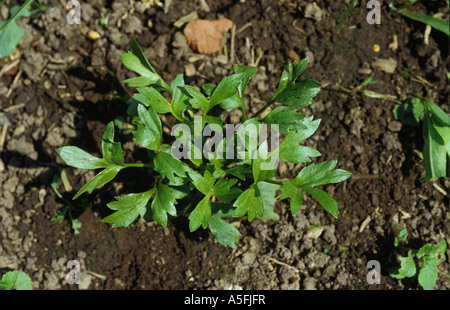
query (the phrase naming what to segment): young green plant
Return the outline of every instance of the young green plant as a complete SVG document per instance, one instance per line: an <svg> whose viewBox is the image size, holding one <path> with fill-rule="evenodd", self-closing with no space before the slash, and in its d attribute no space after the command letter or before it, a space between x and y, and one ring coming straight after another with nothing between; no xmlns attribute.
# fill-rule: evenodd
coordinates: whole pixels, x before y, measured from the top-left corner
<svg viewBox="0 0 450 310"><path fill-rule="evenodd" d="M341 169L335 169L337 161L311 163L312 159L321 155L316 149L300 144L315 133L321 122L299 113L297 109L309 106L320 90L320 83L311 79L298 79L307 67L307 60L286 64L272 99L252 117L247 117L244 93L251 78L259 68L235 64L233 73L217 84L207 83L199 89L185 83L183 75L179 73L169 85L158 74L145 56L136 40L132 37L131 44L132 50L121 55L123 64L138 76L122 81L129 86L137 88L137 92L128 100L128 113L135 125L133 137L136 144L146 149L149 155L148 161L143 163L126 163L120 142L114 141L114 122L108 124L102 139L102 157L96 157L74 146L58 148L58 153L68 165L82 169L101 169L101 171L77 192L74 199L112 181L119 172L128 168L146 169L154 179L147 191L119 196L107 206L115 212L102 220L114 227L127 227L139 217L156 222L166 227L169 219L186 215L192 232L200 228L209 229L219 242L226 246L235 247L241 234L227 219L245 217L249 220L275 220L279 217L273 208L278 200L288 200L292 214L298 213L305 193L314 197L324 209L334 217L338 218L338 204L328 193L317 187L332 183L339 183L350 177L351 173ZM242 114L242 124L226 124L241 126L225 138L222 134L224 120L219 116L233 109L240 109ZM276 180L279 160L295 164L310 163L301 170L295 178L288 180ZM271 145L272 149L269 153L267 139L262 139L264 126L280 129L270 135L284 137L281 143ZM164 136L160 114L172 117L176 122L169 137ZM262 112L270 108L270 112L262 117ZM240 143L242 147L238 149L233 146ZM252 131L246 128L257 128Z"/></svg>
<svg viewBox="0 0 450 310"><path fill-rule="evenodd" d="M447 245L445 241L441 241L436 245L432 245L428 243L423 246L418 250L405 247L401 244L407 239L407 230L403 228L395 238L396 256L401 265L393 267L388 270L390 276L397 279L400 279L416 277L420 285L426 290L431 290L435 287L438 276L438 271L437 266L446 259L445 254ZM397 252L406 252L407 256L402 256Z"/></svg>

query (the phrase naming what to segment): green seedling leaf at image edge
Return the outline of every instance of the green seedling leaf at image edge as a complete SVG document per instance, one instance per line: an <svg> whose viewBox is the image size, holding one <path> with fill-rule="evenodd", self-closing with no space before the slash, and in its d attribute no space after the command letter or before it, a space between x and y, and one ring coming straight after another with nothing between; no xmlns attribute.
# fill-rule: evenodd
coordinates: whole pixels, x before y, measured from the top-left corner
<svg viewBox="0 0 450 310"><path fill-rule="evenodd" d="M31 278L25 273L21 271L16 270L14 271L10 271L4 274L1 279L0 282L0 290L33 290L33 286Z"/></svg>
<svg viewBox="0 0 450 310"><path fill-rule="evenodd" d="M17 46L19 44L20 40L26 33L25 29L21 28L16 22L18 19L23 18L30 17L32 13L29 11L29 7L33 1L26 1L21 7L15 6L10 9L10 15L11 17L8 21L0 20L0 58L8 57Z"/></svg>

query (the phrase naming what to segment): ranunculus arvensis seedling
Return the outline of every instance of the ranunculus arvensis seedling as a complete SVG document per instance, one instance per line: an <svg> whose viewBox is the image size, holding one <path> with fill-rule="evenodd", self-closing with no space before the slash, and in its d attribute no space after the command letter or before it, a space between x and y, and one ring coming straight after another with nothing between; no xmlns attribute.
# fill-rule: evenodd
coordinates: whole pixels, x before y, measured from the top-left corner
<svg viewBox="0 0 450 310"><path fill-rule="evenodd" d="M102 158L95 157L74 146L69 146L58 149L59 154L68 165L83 169L103 169L77 192L74 199L86 192L90 193L95 189L113 180L120 170L131 167L147 169L154 178L147 191L124 195L109 203L107 207L116 211L102 220L116 227L128 226L140 216L149 221L155 221L165 227L170 218L188 215L190 231L208 228L222 245L235 247L241 234L227 219L245 217L250 221L256 218L263 220L275 220L280 218L274 210L275 201L288 200L292 214L297 213L302 205L303 194L308 194L315 198L323 208L333 216L338 218L338 204L332 197L317 186L345 181L352 173L336 168L337 160L313 164L310 159L321 155L316 149L300 144L315 133L321 122L299 113L298 109L310 105L320 90L320 83L311 79L298 79L307 67L307 60L286 64L279 83L271 100L251 117L247 117L244 93L251 77L257 72L259 68L242 65L234 65L234 73L215 85L208 82L199 89L185 84L183 75L179 73L169 86L156 72L143 53L136 40L131 38L132 51L122 54L122 61L127 68L138 75L123 82L138 90L128 102L128 113L135 127L133 134L135 142L151 154L149 161L144 163L125 163L121 143L114 141L114 121L108 124L102 139ZM287 180L276 180L279 161L297 164L307 163L294 179ZM231 129L223 123L220 112L239 108L242 113L242 124ZM160 114L170 115L176 119L176 125L168 130L174 135L164 138ZM263 117L259 116L270 107L271 111Z"/></svg>

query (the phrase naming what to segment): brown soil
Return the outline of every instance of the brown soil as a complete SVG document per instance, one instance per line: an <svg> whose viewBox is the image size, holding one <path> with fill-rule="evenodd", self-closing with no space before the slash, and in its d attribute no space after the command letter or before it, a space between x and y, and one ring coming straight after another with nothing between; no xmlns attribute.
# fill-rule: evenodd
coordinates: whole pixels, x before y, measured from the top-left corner
<svg viewBox="0 0 450 310"><path fill-rule="evenodd" d="M427 46L423 43L425 26L389 11L385 2L382 6L382 22L379 26L366 23L367 9L359 5L353 9L340 34L337 29L347 7L344 1L315 1L323 14L321 22L304 16L309 1L258 1L187 1L173 0L167 10L157 6L148 7L141 1L127 0L111 1L82 1L82 25L67 25L63 8L59 5L19 22L28 32L10 59L0 60L0 67L21 59L17 66L0 76L0 109L11 121L0 157L0 266L1 270L18 269L30 274L36 289L78 289L66 283L67 261L81 261L83 287L91 289L337 289L421 289L415 279L400 281L388 277L386 269L394 264L392 226L395 218L408 230L410 247L417 248L428 242L450 241L449 178L426 182L423 162L416 154L424 147L420 128L401 126L392 118L393 103L342 91L336 85L353 90L372 73L376 84L368 85L367 89L403 100L417 94L433 100L448 110L449 85L446 75L449 67L448 38L433 29ZM285 63L308 57L311 63L303 76L321 81L323 88L313 104L302 112L322 119L321 128L308 143L322 153L319 161L338 159L338 167L353 172L352 177L343 183L324 187L338 202L341 212L336 221L311 199L306 199L300 212L293 217L285 200L275 206L281 220L272 222L235 222L242 235L237 249L223 248L206 230L190 234L186 218L170 221L166 230L156 224L137 221L128 228L113 228L100 220L110 212L106 206L118 194L145 190L149 181L141 169L131 169L119 175L116 181L73 202L74 216L83 224L78 235L73 232L69 218L58 224L50 220L65 204L50 188L51 178L65 169L73 190L66 191L61 184L58 189L68 201L94 173L65 166L55 151L60 146L75 145L99 156L101 137L107 123L117 117L126 115L126 105L115 95L133 93L119 82L132 75L121 63L120 54L129 49L129 39L133 33L149 59L166 81L170 81L188 65L195 66L196 74L186 79L192 85L218 81L232 72L232 64L239 63L258 66L260 70L249 85L249 113L256 111L272 96ZM205 19L228 18L234 22L237 29L232 49L230 32L220 53L193 60L194 53L182 39L182 29L174 26L175 21L193 11ZM382 266L381 285L368 285L366 262L376 259ZM124 143L127 159L139 159L146 155L133 144L129 134L117 134L117 140ZM448 251L447 260L439 266L440 274L436 289L450 289ZM393 59L398 63L393 75L371 65L376 58ZM424 6L420 4L412 8L425 13L449 12L439 4ZM280 168L280 177L294 177L301 167L285 165ZM101 39L92 42L85 34L92 29L101 33ZM309 229L320 224L324 231L315 237ZM107 26L99 26L99 20L109 14ZM395 35L398 43L398 49L389 48ZM377 54L373 50L374 43L382 47ZM8 8L18 1L5 1ZM207 3L209 11L201 4Z"/></svg>

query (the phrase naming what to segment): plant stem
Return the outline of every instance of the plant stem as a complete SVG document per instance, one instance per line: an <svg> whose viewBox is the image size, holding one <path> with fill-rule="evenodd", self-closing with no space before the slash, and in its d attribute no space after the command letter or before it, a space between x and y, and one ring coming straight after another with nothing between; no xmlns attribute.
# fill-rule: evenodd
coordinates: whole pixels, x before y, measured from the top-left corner
<svg viewBox="0 0 450 310"><path fill-rule="evenodd" d="M125 163L127 164L123 164L124 168L132 167L143 168L153 168L153 164L149 163Z"/></svg>
<svg viewBox="0 0 450 310"><path fill-rule="evenodd" d="M253 115L253 118L256 118L257 117L275 102L274 100L270 100L267 104Z"/></svg>
<svg viewBox="0 0 450 310"><path fill-rule="evenodd" d="M273 184L281 185L284 184L280 181L274 180L263 180L261 181Z"/></svg>

